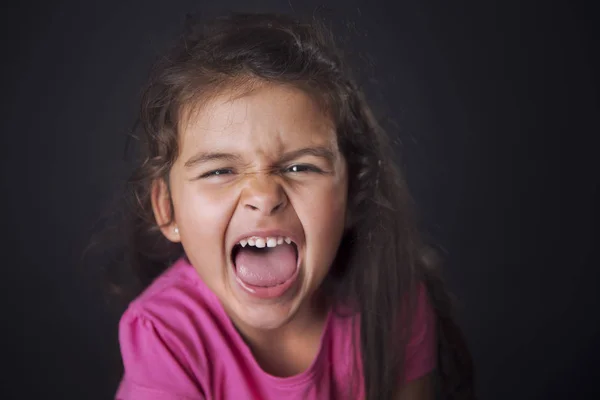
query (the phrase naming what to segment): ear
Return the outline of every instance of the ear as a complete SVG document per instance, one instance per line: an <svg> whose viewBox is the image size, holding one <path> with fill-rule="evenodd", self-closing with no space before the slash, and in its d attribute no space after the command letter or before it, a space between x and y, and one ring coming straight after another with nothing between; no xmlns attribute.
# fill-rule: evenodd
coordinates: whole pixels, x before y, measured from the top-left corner
<svg viewBox="0 0 600 400"><path fill-rule="evenodd" d="M154 216L157 223L161 231L166 238L172 242L180 242L180 235L172 208L172 203L170 193L167 185L163 179L157 179L152 183L151 194L151 199Z"/></svg>

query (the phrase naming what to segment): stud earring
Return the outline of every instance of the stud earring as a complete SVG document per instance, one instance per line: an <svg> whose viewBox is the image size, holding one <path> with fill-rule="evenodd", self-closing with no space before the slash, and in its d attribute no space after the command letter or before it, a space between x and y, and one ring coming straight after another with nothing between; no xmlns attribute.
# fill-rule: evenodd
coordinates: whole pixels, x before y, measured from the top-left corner
<svg viewBox="0 0 600 400"><path fill-rule="evenodd" d="M179 231L178 227L175 227L174 229L174 233L177 235L179 235Z"/></svg>

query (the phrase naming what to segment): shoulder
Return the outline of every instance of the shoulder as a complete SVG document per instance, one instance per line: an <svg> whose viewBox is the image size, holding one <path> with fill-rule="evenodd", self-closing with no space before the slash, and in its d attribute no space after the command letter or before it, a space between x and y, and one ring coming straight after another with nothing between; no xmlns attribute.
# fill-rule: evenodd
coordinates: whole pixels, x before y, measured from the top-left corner
<svg viewBox="0 0 600 400"><path fill-rule="evenodd" d="M201 346L213 327L218 324L223 318L217 299L203 283L195 270L183 257L174 264L160 276L141 294L132 302L122 316L119 323L120 341L126 340L125 335L144 332L154 336L159 335L165 341L184 343L188 347L192 345Z"/></svg>
<svg viewBox="0 0 600 400"><path fill-rule="evenodd" d="M119 341L125 373L121 386L121 393L128 391L141 396L141 388L169 393L176 393L183 398L193 398L201 392L209 373L208 368L209 351L207 347L214 324L216 310L210 295L195 276L195 270L181 259L159 277L135 300L131 303L121 318L119 324Z"/></svg>
<svg viewBox="0 0 600 400"><path fill-rule="evenodd" d="M425 283L419 283L412 304L412 317L410 320L410 337L406 349L405 371L406 375L405 381L409 381L417 379L432 371L435 367L437 362L437 337L436 314Z"/></svg>
<svg viewBox="0 0 600 400"><path fill-rule="evenodd" d="M435 312L432 305L428 290L425 284L420 281L416 287L414 298L412 302L411 325L412 329L411 344L417 344L424 339L423 335L430 331L435 329L435 324L436 320L435 316Z"/></svg>
<svg viewBox="0 0 600 400"><path fill-rule="evenodd" d="M150 322L154 325L174 330L190 329L189 322L196 323L206 318L212 319L212 314L218 312L218 300L203 283L194 268L183 258L175 263L160 276L130 304L121 319L120 328L134 320L142 320Z"/></svg>
<svg viewBox="0 0 600 400"><path fill-rule="evenodd" d="M404 384L419 381L435 369L437 362L437 337L436 314L431 302L425 283L419 282L415 287L411 296L407 296L403 302L403 306L409 307L411 317L408 321L410 334L405 344L404 361ZM331 353L334 358L334 371L342 385L348 385L347 376L353 376L355 365L357 371L362 378L364 371L360 353L361 315L350 309L342 307L332 314L330 333L333 337L332 343L334 347ZM361 385L359 391L365 389ZM357 384L362 385L362 380Z"/></svg>
<svg viewBox="0 0 600 400"><path fill-rule="evenodd" d="M205 293L205 286L201 284L201 280L192 265L183 256L173 264L158 277L130 304L129 309L140 309L157 306L166 299L170 299L175 301L193 298L201 300L207 297L207 293Z"/></svg>

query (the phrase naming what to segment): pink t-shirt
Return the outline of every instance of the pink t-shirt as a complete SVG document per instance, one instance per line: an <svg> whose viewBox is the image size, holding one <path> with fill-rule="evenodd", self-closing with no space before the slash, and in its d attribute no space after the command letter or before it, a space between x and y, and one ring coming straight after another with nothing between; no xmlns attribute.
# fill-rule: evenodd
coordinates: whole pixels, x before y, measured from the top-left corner
<svg viewBox="0 0 600 400"><path fill-rule="evenodd" d="M352 338L353 321L330 312L324 330L318 355L307 370L297 375L283 378L270 375L261 369L214 294L208 289L192 266L183 257L157 279L129 307L122 317L119 329L119 337L125 372L116 396L118 400L265 399L344 399L365 397L361 374L357 389L350 391L353 368ZM427 301L425 290L421 288L412 336L406 354L406 381L414 380L435 369L436 357L434 315Z"/></svg>

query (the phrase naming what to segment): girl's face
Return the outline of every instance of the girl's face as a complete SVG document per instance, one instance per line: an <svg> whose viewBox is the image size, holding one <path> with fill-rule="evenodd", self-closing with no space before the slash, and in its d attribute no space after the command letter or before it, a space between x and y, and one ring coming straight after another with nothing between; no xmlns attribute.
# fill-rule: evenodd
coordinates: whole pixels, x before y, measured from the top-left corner
<svg viewBox="0 0 600 400"><path fill-rule="evenodd" d="M180 130L180 154L171 171L170 186L174 212L174 223L163 228L164 234L173 241L181 241L187 256L205 283L216 295L235 322L256 329L275 329L292 319L301 306L306 305L327 274L336 254L344 228L347 197L347 170L346 163L338 148L335 128L332 121L312 99L301 90L277 85L264 85L246 94L228 92L212 98L196 112L189 114ZM164 185L158 185L163 188L154 191L155 214L160 222L167 215L168 201ZM248 238L254 239L254 248L239 246L248 242ZM262 244L259 239L265 240L266 248L255 250ZM285 238L293 242L287 245Z"/></svg>

